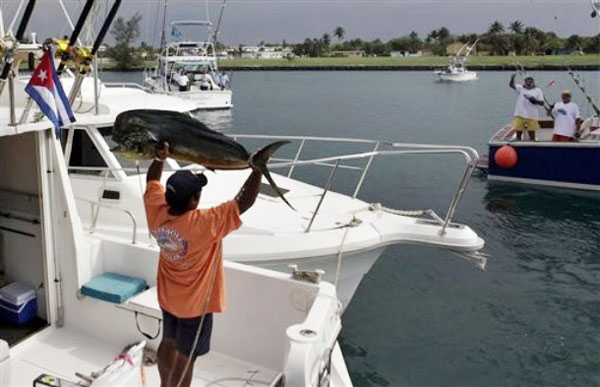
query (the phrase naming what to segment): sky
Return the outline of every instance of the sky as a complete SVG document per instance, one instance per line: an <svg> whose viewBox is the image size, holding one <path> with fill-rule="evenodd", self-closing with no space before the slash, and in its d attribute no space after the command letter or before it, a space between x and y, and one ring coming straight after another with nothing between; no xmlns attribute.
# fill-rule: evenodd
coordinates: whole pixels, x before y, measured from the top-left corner
<svg viewBox="0 0 600 387"><path fill-rule="evenodd" d="M301 43L306 37L319 38L326 33L333 37L333 30L340 25L346 32L344 40L359 38L370 41L378 38L385 41L416 31L423 40L432 30L445 26L453 34L484 33L493 21L500 21L506 28L511 21L520 20L526 26L533 26L546 31L553 31L563 38L572 35L591 36L600 33L600 17L591 18L591 0L372 0L227 0L218 40L229 45L256 45L260 42L280 43L284 40L288 43ZM143 41L158 46L163 18L164 0L123 0L118 16L128 19L138 11L142 16L139 42ZM58 0L38 0L28 31L37 31L40 38L70 34L71 29L66 21ZM167 24L173 20L207 20L207 7L209 19L216 24L222 0L167 0ZM18 0L0 0L5 27L9 25L19 2ZM62 0L72 18L76 20L84 1ZM113 1L97 0L100 5L99 15L105 15ZM186 30L185 34L197 34L197 41L205 38L203 30ZM106 42L110 44L112 39L108 36Z"/></svg>

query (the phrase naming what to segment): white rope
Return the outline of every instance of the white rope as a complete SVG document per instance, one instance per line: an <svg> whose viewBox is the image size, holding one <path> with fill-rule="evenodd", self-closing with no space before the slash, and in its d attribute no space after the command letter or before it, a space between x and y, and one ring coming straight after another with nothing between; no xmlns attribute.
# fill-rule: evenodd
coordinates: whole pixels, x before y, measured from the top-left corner
<svg viewBox="0 0 600 387"><path fill-rule="evenodd" d="M368 208L368 210L373 211L381 211L396 215L415 217L424 216L427 212L426 210L398 210L383 206L381 203L371 203Z"/></svg>

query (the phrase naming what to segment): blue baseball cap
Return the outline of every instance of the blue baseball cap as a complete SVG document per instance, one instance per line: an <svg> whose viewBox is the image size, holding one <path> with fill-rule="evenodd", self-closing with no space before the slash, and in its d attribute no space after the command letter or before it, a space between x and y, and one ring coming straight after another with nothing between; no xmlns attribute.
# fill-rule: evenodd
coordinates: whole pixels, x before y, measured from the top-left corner
<svg viewBox="0 0 600 387"><path fill-rule="evenodd" d="M194 195L201 192L202 188L207 184L207 177L203 174L195 174L188 170L179 170L172 174L168 179L166 185L166 192L165 194L166 200L170 207L181 210L186 208L190 198Z"/></svg>

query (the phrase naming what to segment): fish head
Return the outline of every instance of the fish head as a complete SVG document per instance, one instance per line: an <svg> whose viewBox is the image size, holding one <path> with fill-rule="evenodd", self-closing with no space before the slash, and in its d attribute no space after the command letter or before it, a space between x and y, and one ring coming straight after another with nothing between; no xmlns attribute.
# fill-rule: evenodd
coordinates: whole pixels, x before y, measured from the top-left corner
<svg viewBox="0 0 600 387"><path fill-rule="evenodd" d="M131 160L149 159L155 157L160 143L160 141L152 131L151 126L143 114L139 114L135 111L128 111L118 115L114 127L112 137L113 141L118 144L111 151Z"/></svg>

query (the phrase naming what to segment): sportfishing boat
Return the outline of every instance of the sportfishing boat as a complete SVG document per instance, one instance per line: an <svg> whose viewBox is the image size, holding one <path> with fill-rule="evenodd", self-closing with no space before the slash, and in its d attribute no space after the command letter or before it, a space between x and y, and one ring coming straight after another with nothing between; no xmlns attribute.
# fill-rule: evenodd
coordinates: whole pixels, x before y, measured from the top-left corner
<svg viewBox="0 0 600 387"><path fill-rule="evenodd" d="M11 75L19 66L20 50L19 45L36 0L30 0L14 39L1 64L0 111L0 151L3 155L0 203L0 386L159 386L160 382L156 365L152 365L152 355L160 339L161 314L156 297L156 272L159 259L155 249L119 236L90 232L82 223L63 150L52 123L40 117L30 105L22 80ZM228 310L216 316L210 352L195 363L192 386L233 385L247 384L314 386L327 384L338 386L352 386L337 340L341 327L341 306L333 285L319 280L318 273L294 272L282 273L226 261ZM114 114L99 106L98 110L75 114L81 133L115 119ZM81 156L90 161L94 154Z"/></svg>
<svg viewBox="0 0 600 387"><path fill-rule="evenodd" d="M467 70L465 66L468 57L478 42L476 40L472 45L466 44L461 47L454 57L451 58L447 67L446 68L434 71L434 73L438 75L440 81L453 81L457 82L477 80L477 72ZM463 55L462 53L465 48L466 50Z"/></svg>
<svg viewBox="0 0 600 387"><path fill-rule="evenodd" d="M600 172L595 166L600 160L600 142L599 119L597 115L586 119L582 125L582 136L575 142L552 142L553 121L549 119L539 120L541 129L537 131L535 142L529 141L515 141L515 132L511 124L505 126L496 132L488 142L489 152L478 164L481 169L487 170L488 179L502 181L588 190L600 190ZM503 150L498 153L505 146L511 150ZM505 152L510 155L504 157Z"/></svg>
<svg viewBox="0 0 600 387"><path fill-rule="evenodd" d="M290 140L292 144L286 146L293 156L288 158L278 157L268 168L284 172L272 176L296 211L290 209L265 182L253 209L242 216L244 226L224 239L225 259L289 273L289 265L297 265L302 269L324 271L323 279L334 283L345 308L364 276L389 245L400 243L422 244L466 254L483 266L486 259L475 254L485 244L471 228L451 221L478 157L473 148L389 143L363 139L322 138L316 137L231 135L252 150L275 140ZM145 187L145 173L149 164L146 160L135 163L122 158L111 150L116 145L111 138L116 115L126 110L159 107L164 110L183 111L188 108L177 98L149 93L142 97L143 90L112 85L102 89L98 110L106 113L104 122L97 116L91 115L87 125L82 119L63 133L63 142L70 178L83 227L90 233L112 237L128 238L130 242L158 252L158 247L148 232L142 198ZM399 210L357 199L374 158L382 157L400 157L412 154L441 154L462 155L466 161L465 171L460 175L456 193L450 198L448 212L442 218L429 208L414 210ZM234 197L247 176L248 171L206 171L209 183L203 190L200 207L209 207ZM340 170L353 171L357 174L357 184L350 193L344 194L330 191L331 182ZM85 81L74 107L82 106L79 117L92 110L94 95L92 84ZM310 158L311 150L319 146L334 149L362 147L365 151L335 154L328 157ZM319 185L304 183L300 177L307 168L327 169L328 178L324 178ZM169 158L168 167L162 177L166 180L172 171L182 168L205 170L199 165L183 165ZM348 165L359 161L361 166Z"/></svg>
<svg viewBox="0 0 600 387"><path fill-rule="evenodd" d="M550 116L539 120L541 129L536 132L536 141L516 141L516 134L510 123L497 131L488 142L489 153L483 156L478 163L478 168L487 171L488 180L493 180L587 190L600 190L600 172L594 167L600 160L600 107L586 91L579 79L573 72L568 72L596 114L584 119L580 128L579 137L570 142L552 142L554 122Z"/></svg>
<svg viewBox="0 0 600 387"><path fill-rule="evenodd" d="M170 24L173 36L180 36L182 40L171 41L166 44L159 57L157 67L151 71L146 71L145 78L146 85L155 93L161 93L174 96L191 101L196 104L196 109L230 109L232 105L232 94L231 85L227 76L219 71L217 61L217 54L213 40L202 41L184 40L181 30L185 27L204 27L212 31L213 24L208 21L175 21ZM181 78L185 76L187 80L182 83ZM217 36L213 31L210 36Z"/></svg>

